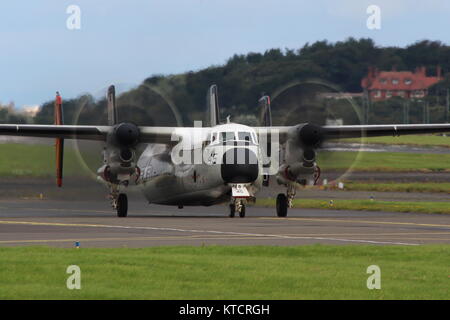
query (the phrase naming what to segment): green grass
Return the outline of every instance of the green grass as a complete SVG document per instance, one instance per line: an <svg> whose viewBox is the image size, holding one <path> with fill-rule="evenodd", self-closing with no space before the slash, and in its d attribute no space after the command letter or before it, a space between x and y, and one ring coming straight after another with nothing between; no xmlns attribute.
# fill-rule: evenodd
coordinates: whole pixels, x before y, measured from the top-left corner
<svg viewBox="0 0 450 320"><path fill-rule="evenodd" d="M405 246L344 246L308 245L293 247L259 246L157 247L137 249L62 249L43 247L28 247L0 248L0 299L450 299L450 247L443 245L409 247ZM66 285L66 267L74 264L81 268L81 290L67 290ZM369 265L378 265L381 269L381 290L367 290L366 283L369 276L366 272Z"/></svg>
<svg viewBox="0 0 450 320"><path fill-rule="evenodd" d="M321 199L294 199L293 204L294 208L328 209L337 210L375 211L396 212L413 212L433 214L433 213L444 214L450 214L450 202L427 202L411 201L407 202L403 201L391 201L367 200L331 199L327 200ZM265 199L257 199L255 205L267 207L275 207L275 200L271 198L267 198ZM334 200L332 204L330 204L330 200Z"/></svg>
<svg viewBox="0 0 450 320"><path fill-rule="evenodd" d="M403 135L405 136L394 137L390 136L384 137L373 137L360 139L356 138L350 139L342 139L338 141L343 142L362 143L371 144L386 144L390 145L394 144L399 145L429 146L450 147L450 136L426 135Z"/></svg>
<svg viewBox="0 0 450 320"><path fill-rule="evenodd" d="M450 183L417 182L415 183L369 183L350 181L346 181L344 185L344 190L351 191L366 191L389 192L419 192L442 193L450 193Z"/></svg>
<svg viewBox="0 0 450 320"><path fill-rule="evenodd" d="M38 144L37 145L23 144L0 144L0 176L7 177L46 177L55 176L55 146ZM65 148L64 159L64 174L72 176L87 175L87 171L82 167L74 151L69 148ZM100 166L100 161L98 161Z"/></svg>
<svg viewBox="0 0 450 320"><path fill-rule="evenodd" d="M394 171L450 171L450 154L422 154L381 152L360 152L358 158L358 152L333 152L325 151L318 154L317 162L322 169L329 170L347 170L353 165L352 169L355 171L383 171L387 172Z"/></svg>
<svg viewBox="0 0 450 320"><path fill-rule="evenodd" d="M450 171L450 154L422 154L400 153L385 153L361 152L357 158L358 152L320 152L318 155L318 163L322 169L329 170L348 170L354 163L353 170L358 171ZM5 177L47 177L55 175L55 154L54 147L48 145L0 144L0 176ZM65 148L64 171L66 176L71 176L88 175L89 171L85 170L81 164L74 150ZM84 152L83 154L86 158L91 172L95 172L98 167L101 166L101 157L99 148L98 152Z"/></svg>

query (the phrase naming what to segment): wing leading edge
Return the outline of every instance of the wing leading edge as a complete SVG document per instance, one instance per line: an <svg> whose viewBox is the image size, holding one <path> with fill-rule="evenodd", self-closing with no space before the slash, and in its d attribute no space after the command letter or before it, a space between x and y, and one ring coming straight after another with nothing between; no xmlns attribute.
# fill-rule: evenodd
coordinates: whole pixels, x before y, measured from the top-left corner
<svg viewBox="0 0 450 320"><path fill-rule="evenodd" d="M102 141L106 141L107 135L113 130L113 126L89 126L67 125L33 125L11 124L4 124L0 126L0 135L51 138L76 139ZM342 138L350 138L384 136L394 136L414 134L441 133L450 132L450 124L419 124L397 125L391 124L389 125L369 125L325 126L321 127L324 140ZM139 141L145 143L151 143L174 144L177 140L173 139L174 135L179 136L196 129L189 127L139 127L140 135ZM278 134L280 139L280 143L284 143L290 136L294 137L299 127L306 125L304 123L296 126L266 127L256 127L255 129L258 134L265 132L269 134L275 130Z"/></svg>
<svg viewBox="0 0 450 320"><path fill-rule="evenodd" d="M84 126L62 125L38 125L4 124L0 126L0 135L33 137L46 138L80 139L91 140L106 140L106 136L110 130L110 127L106 126Z"/></svg>
<svg viewBox="0 0 450 320"><path fill-rule="evenodd" d="M322 127L324 131L325 139L346 138L371 137L384 136L395 136L417 134L443 133L450 132L450 124L446 123L447 124L408 124L396 125L392 124L386 125L359 125L337 126L326 126Z"/></svg>
<svg viewBox="0 0 450 320"><path fill-rule="evenodd" d="M33 125L11 124L0 124L0 135L9 136L22 136L27 137L50 138L75 139L101 141L106 141L109 133L113 131L114 126L91 126L69 125ZM148 143L155 143L172 144L178 141L173 139L174 133L181 132L188 132L191 128L169 127L139 127L140 135L139 142Z"/></svg>

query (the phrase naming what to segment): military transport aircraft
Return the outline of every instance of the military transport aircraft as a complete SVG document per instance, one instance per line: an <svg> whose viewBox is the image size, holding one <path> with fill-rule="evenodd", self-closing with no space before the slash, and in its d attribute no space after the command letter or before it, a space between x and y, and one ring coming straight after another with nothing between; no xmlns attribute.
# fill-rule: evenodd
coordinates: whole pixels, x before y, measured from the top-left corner
<svg viewBox="0 0 450 320"><path fill-rule="evenodd" d="M55 125L36 125L6 124L0 125L0 135L56 138L57 185L62 186L62 175L64 139L77 139L102 141L106 144L103 153L103 164L96 173L108 185L112 205L119 217L126 217L128 209L126 190L131 182L138 185L149 203L177 206L181 208L185 205L202 205L207 206L226 202L230 203L230 218L237 213L244 218L246 202L255 200L255 194L264 186L268 186L270 175L275 175L277 183L286 187L286 193L279 193L276 200L276 212L279 217L285 217L295 195L296 183L305 184L308 179L318 179L320 169L316 162L316 151L324 141L330 139L369 136L397 136L403 134L418 134L450 132L450 124L369 125L320 126L310 123L303 123L293 126L272 126L269 96L263 96L258 102L263 111L263 127L251 127L230 122L220 123L217 86L213 85L208 90L207 98L210 120L210 127L147 127L119 121L116 107L114 86L110 86L107 93L108 115L108 126L63 125L62 103L58 93L55 103ZM138 144L146 144L145 149L138 158L136 152Z"/></svg>

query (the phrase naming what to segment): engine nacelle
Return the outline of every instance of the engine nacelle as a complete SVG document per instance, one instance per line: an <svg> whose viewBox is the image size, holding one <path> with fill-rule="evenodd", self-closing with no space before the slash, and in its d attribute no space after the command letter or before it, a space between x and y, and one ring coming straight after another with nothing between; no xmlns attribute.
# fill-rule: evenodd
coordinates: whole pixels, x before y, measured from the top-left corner
<svg viewBox="0 0 450 320"><path fill-rule="evenodd" d="M108 182L116 184L129 181L132 177L132 176L137 174L138 170L136 160L136 155L134 149L128 148L108 147L103 151L104 165L98 169L97 174L104 180Z"/></svg>
<svg viewBox="0 0 450 320"><path fill-rule="evenodd" d="M312 166L305 166L303 162L299 162L294 164L288 165L283 165L281 166L277 175L277 179L278 183L283 184L287 184L291 182L296 182L301 184L305 184L307 180L314 176L316 169L314 162Z"/></svg>
<svg viewBox="0 0 450 320"><path fill-rule="evenodd" d="M139 128L135 124L131 123L121 123L114 126L113 130L108 134L108 145L112 145L118 147L122 149L127 149L135 147L138 142L139 142L140 134Z"/></svg>

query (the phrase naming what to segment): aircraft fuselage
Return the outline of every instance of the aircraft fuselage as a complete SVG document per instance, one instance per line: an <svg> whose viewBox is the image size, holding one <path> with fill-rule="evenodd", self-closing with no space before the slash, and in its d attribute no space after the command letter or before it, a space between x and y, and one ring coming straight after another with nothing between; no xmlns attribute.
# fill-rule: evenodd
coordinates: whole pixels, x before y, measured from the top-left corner
<svg viewBox="0 0 450 320"><path fill-rule="evenodd" d="M245 184L252 195L262 187L262 161L258 161L261 157L261 152L256 140L256 135L252 129L246 126L233 124L228 124L205 129L206 140L183 145L178 149L183 156L190 155L184 159L191 159L191 162L183 163L175 163L173 155L174 147L160 144L149 144L138 160L138 166L141 170L138 184L146 199L151 203L182 206L187 205L211 205L229 201L231 197L231 191L233 182ZM228 171L239 172L239 168L244 168L244 173L239 176L229 177L223 160L235 151L243 156L243 160L237 158L237 164ZM194 161L194 154L201 155L201 161ZM253 160L248 153L256 155ZM227 142L226 134L230 135Z"/></svg>

